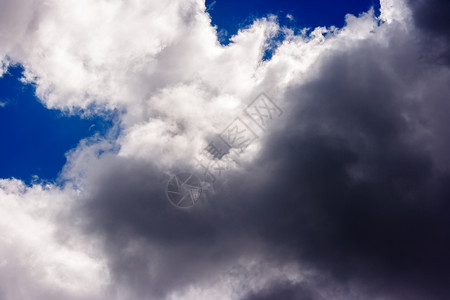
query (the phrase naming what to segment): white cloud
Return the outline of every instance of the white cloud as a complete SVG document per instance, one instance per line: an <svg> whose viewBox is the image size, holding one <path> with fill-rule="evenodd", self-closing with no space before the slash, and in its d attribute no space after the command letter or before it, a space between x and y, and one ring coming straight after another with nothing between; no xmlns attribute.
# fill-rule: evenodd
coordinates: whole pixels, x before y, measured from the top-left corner
<svg viewBox="0 0 450 300"><path fill-rule="evenodd" d="M380 19L388 23L395 22L393 21L402 22L407 22L405 21L411 22L411 13L409 9L404 1L388 0L380 0L381 7L380 10Z"/></svg>
<svg viewBox="0 0 450 300"><path fill-rule="evenodd" d="M94 243L85 239L77 230L78 224L62 224L61 219L67 218L72 203L78 198L69 186L64 191L49 184L35 185L28 187L18 180L12 179L8 180L2 179L0 183L0 278L0 288L2 299L20 299L24 298L43 299L97 299L102 296L108 283L109 274L104 261Z"/></svg>

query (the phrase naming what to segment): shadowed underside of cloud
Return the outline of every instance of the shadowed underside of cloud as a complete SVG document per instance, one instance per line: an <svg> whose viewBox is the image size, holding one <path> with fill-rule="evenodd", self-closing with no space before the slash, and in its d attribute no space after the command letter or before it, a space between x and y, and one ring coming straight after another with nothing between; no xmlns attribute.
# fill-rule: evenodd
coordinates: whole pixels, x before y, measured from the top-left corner
<svg viewBox="0 0 450 300"><path fill-rule="evenodd" d="M411 2L413 20L409 20L409 10L393 1L382 1L382 18L377 20L370 12L357 18L348 17L345 29L305 37L292 36L281 45L270 60L250 71L253 61L238 71L227 63L230 57L238 59L248 45L261 44L257 26L273 26L259 23L235 38L236 48L211 49L227 53L210 59L213 65L198 72L201 81L188 82L174 74L163 74L156 90L137 91L134 95L146 100L125 103L124 128L118 140L86 142L70 153L63 175L78 200L71 204L67 219L57 218L59 229L57 243L48 237L48 242L59 246L90 245L83 239L60 238L75 231L86 239L102 245L98 250L108 269L110 278L105 287L105 299L235 299L243 300L292 299L300 300L337 299L448 299L450 295L450 170L447 117L449 111L449 67L434 58L448 50L444 35L430 39L426 31L442 32L441 26L431 24L430 16L438 3ZM214 192L205 192L197 206L189 210L177 210L166 199L167 170L162 160L172 157L171 168L189 168L189 163L178 163L190 153L184 153L187 146L195 144L194 134L207 135L200 128L207 122L178 100L181 95L192 101L195 110L205 106L205 115L221 108L227 116L232 116L218 95L220 83L203 81L221 65L251 86L240 87L238 80L223 88L228 92L226 102L249 94L271 83L270 95L278 100L285 113L260 141L261 150L216 183ZM170 48L162 56L162 66L176 69L180 61L169 59L179 48ZM16 293L0 282L7 299L12 299ZM18 193L24 200L32 197L29 191ZM430 10L422 16L417 7ZM132 110L134 106L142 109L141 115ZM175 79L185 82L173 87ZM75 292L72 299L84 299ZM210 95L216 97L210 101L204 100ZM213 122L214 116L204 117Z"/></svg>
<svg viewBox="0 0 450 300"><path fill-rule="evenodd" d="M324 299L311 290L311 287L305 286L302 284L297 284L297 285L287 282L282 282L280 283L275 283L274 286L265 289L257 294L247 296L244 300L270 300L274 299L297 300L305 300Z"/></svg>
<svg viewBox="0 0 450 300"><path fill-rule="evenodd" d="M428 31L436 33L448 38L448 34L450 29L450 22L448 17L450 13L450 5L448 1L442 0L432 0L428 1L418 0L409 0L413 9L413 13L415 18L415 22L418 26L423 28Z"/></svg>
<svg viewBox="0 0 450 300"><path fill-rule="evenodd" d="M450 2L443 0L431 0L427 1L421 0L408 0L413 10L415 24L420 28L432 39L434 39L434 43L440 51L437 52L437 59L450 65L450 54L449 50L450 40ZM438 44L444 44L443 46Z"/></svg>
<svg viewBox="0 0 450 300"><path fill-rule="evenodd" d="M404 88L396 83L396 78L406 78L404 70L393 67L400 54L408 56L405 48L390 48L388 54L378 48L364 46L351 53L338 54L325 62L318 79L290 92L291 101L303 102L288 122L284 131L271 141L253 174L272 173L255 185L268 187L255 191L262 201L250 210L260 211L255 221L264 238L297 254L300 260L309 262L333 274L334 279L343 282L356 280L373 289L373 297L445 299L448 295L450 259L446 253L450 251L448 165L438 165L432 158L433 139L445 139L445 136L422 136L422 127L432 115L424 116L423 100L406 97L409 89L424 79L419 77L408 81ZM447 89L444 84L440 91L445 94ZM370 293L360 297L369 298Z"/></svg>

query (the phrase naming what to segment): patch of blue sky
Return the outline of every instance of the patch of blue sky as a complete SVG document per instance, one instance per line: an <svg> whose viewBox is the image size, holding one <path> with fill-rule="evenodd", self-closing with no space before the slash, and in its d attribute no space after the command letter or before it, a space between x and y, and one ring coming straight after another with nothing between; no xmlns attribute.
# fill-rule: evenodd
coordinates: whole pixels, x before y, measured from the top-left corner
<svg viewBox="0 0 450 300"><path fill-rule="evenodd" d="M285 26L293 30L297 34L305 28L314 28L320 26L330 27L334 26L339 28L344 26L346 14L358 15L362 13L367 12L370 8L374 8L375 13L379 14L380 5L378 0L344 0L340 1L330 0L299 0L295 1L289 0L248 0L244 1L230 0L206 0L206 4L207 10L211 17L213 25L217 26L218 36L220 42L224 45L230 44L230 38L237 33L239 29L247 27L252 24L255 19L272 15L276 16L278 22L281 27ZM283 32L279 32L272 40L263 57L263 60L270 59L278 44L285 38Z"/></svg>
<svg viewBox="0 0 450 300"><path fill-rule="evenodd" d="M31 84L25 84L20 81L24 69L20 65L11 66L0 80L0 178L17 178L29 183L37 179L53 181L57 178L66 161L66 152L76 147L82 139L97 135L104 136L113 126L114 113L107 113L103 116L87 117L81 117L77 115L69 115L58 110L46 109L35 95L35 87Z"/></svg>

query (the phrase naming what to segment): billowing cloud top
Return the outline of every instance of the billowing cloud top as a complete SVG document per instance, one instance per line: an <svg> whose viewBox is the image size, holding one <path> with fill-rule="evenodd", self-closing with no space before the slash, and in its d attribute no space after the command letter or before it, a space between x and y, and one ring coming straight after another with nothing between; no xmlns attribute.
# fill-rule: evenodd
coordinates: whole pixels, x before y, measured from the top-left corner
<svg viewBox="0 0 450 300"><path fill-rule="evenodd" d="M23 82L35 83L37 96L48 107L88 116L116 111L117 120L109 135L84 140L67 154L68 161L56 183L34 183L31 187L16 179L0 179L0 300L32 299L196 299L247 300L268 299L450 299L450 172L448 115L450 111L449 6L445 1L382 0L379 17L371 10L358 16L347 15L344 28L317 28L296 34L294 29L280 26L275 16L255 20L250 27L240 30L225 47L219 43L203 1L20 0L0 2L0 75L17 62L25 67ZM165 195L168 178L181 170L195 171L196 157L212 138L230 124L263 91L284 113L265 130L255 128L257 138L240 158L239 164L229 169L209 190L205 190L195 208L181 211L170 204ZM270 60L262 60L266 49L277 47ZM280 31L286 37L281 43L275 38Z"/></svg>

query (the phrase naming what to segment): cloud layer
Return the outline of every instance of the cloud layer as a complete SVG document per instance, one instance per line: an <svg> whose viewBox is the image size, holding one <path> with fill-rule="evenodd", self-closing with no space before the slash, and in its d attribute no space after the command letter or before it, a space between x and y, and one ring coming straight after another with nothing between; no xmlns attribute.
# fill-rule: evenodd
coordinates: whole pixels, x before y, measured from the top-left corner
<svg viewBox="0 0 450 300"><path fill-rule="evenodd" d="M257 20L250 27L239 32L227 47L219 44L203 2L197 1L63 1L0 1L0 28L9 28L0 32L2 66L18 62L26 67L25 81L37 83L37 94L46 106L88 115L114 110L118 116L112 134L83 141L67 155L69 160L56 184L35 183L31 188L16 180L6 178L0 184L1 214L0 231L2 255L0 285L0 299L237 299L446 299L450 296L449 167L447 114L450 110L447 25L444 18L432 18L446 3L383 0L379 18L371 11L358 16L347 15L344 28L319 28L296 35L291 28L280 28L275 17ZM248 149L237 167L223 175L192 210L177 210L166 200L165 189L169 175L181 170L193 170L193 158L206 144L207 139L227 126L263 90L284 110L284 114ZM268 61L262 61L265 47L273 47L273 36L282 30L286 37Z"/></svg>

